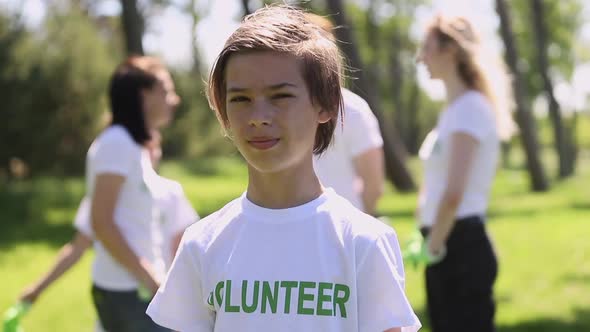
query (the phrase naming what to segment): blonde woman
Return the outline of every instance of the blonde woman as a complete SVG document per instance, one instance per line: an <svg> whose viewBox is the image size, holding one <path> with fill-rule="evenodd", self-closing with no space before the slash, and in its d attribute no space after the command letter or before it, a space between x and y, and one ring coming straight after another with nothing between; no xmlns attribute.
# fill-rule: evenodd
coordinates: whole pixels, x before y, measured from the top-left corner
<svg viewBox="0 0 590 332"><path fill-rule="evenodd" d="M473 25L466 18L437 16L427 30L418 58L427 68L432 79L442 80L446 89L447 105L440 115L435 129L430 132L420 150L420 156L424 163L424 179L419 201L419 219L421 231L425 237L431 261L426 270L427 302L433 332L458 331L471 331L486 332L495 330L494 321L495 304L493 298L493 286L497 273L497 259L485 228L490 188L496 173L501 140L509 137L514 127L510 117L509 82L499 61L491 61L485 58L481 43Z"/></svg>

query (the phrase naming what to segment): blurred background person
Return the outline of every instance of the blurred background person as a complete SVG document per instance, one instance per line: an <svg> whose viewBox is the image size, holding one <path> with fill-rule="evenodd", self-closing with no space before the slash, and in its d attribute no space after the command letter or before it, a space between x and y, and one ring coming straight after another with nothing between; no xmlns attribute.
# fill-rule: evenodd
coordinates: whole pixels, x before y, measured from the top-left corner
<svg viewBox="0 0 590 332"><path fill-rule="evenodd" d="M162 222L163 234L160 244L167 270L170 267L184 230L191 224L197 221L199 217L186 197L181 185L177 182L160 176L159 189L164 193L157 198L157 208L161 216L160 222ZM90 201L84 197L79 206L74 221L76 232L72 240L61 248L52 267L37 281L24 289L19 297L20 301L34 304L40 295L78 262L82 256L92 245L94 237L90 217ZM158 131L151 131L151 138L145 145L148 150L153 167L157 169L162 156L161 143L161 137ZM102 331L102 327L98 324L96 331Z"/></svg>
<svg viewBox="0 0 590 332"><path fill-rule="evenodd" d="M446 90L447 105L439 116L436 128L429 133L420 150L419 154L424 163L424 179L419 198L419 223L426 240L428 251L435 261L426 268L427 305L433 332L460 331L472 331L487 332L495 331L494 321L495 305L493 297L493 287L497 273L497 260L485 226L490 189L497 169L501 139L509 138L514 127L510 117L508 94L510 87L508 78L492 87L487 70L502 72L504 68L485 61L485 71L479 36L470 21L460 17L449 17L438 15L427 30L418 58L426 67L432 79L442 80Z"/></svg>
<svg viewBox="0 0 590 332"><path fill-rule="evenodd" d="M87 197L91 202L91 223L95 238L95 255L92 272L92 294L95 307L102 326L109 331L167 331L154 323L145 313L148 304L139 290L144 289L151 295L155 293L166 272L164 256L161 246L162 233L159 213L156 204L157 197L161 195L159 178L152 166L148 150L143 145L150 140L150 132L166 126L172 119L174 110L180 101L170 74L160 60L152 57L132 56L117 67L111 79L109 97L113 123L97 137L90 147L87 155L86 176Z"/></svg>
<svg viewBox="0 0 590 332"><path fill-rule="evenodd" d="M327 187L331 187L340 195L344 197L360 210L372 215L376 215L376 210L379 199L383 195L385 177L383 147L383 141L377 120L366 101L361 97L343 87L342 89L343 101L342 116L334 132L334 136L331 146L323 153L314 157L314 168L323 185ZM327 18L311 13L306 13L307 19L318 25L334 39L333 32L334 26Z"/></svg>

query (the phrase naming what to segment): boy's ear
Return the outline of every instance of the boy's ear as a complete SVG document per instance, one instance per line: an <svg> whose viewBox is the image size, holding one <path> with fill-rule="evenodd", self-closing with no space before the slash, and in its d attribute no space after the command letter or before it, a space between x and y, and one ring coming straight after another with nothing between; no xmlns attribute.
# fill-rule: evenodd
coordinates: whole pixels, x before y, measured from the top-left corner
<svg viewBox="0 0 590 332"><path fill-rule="evenodd" d="M323 124L329 122L332 118L332 114L331 114L323 109L319 111L318 123Z"/></svg>

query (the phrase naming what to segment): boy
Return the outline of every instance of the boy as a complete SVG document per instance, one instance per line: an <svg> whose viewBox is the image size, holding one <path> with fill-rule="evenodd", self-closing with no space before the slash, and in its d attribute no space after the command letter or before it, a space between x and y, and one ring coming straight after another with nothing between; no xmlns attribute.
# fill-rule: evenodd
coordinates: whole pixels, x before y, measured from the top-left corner
<svg viewBox="0 0 590 332"><path fill-rule="evenodd" d="M420 325L404 293L404 275L401 256L394 230L362 212L331 190L323 188L313 170L313 154L320 154L329 146L342 103L340 84L340 57L337 47L318 26L306 20L303 12L288 6L274 6L261 9L249 16L228 40L213 69L209 83L209 100L223 126L248 164L249 182L246 193L186 231L170 271L147 311L157 324L179 331L386 331L417 331Z"/></svg>

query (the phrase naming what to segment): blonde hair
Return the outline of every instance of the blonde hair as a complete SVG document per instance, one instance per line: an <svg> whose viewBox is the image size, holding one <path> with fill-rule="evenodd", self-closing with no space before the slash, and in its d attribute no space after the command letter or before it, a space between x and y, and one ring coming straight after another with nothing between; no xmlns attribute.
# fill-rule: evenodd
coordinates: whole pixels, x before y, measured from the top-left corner
<svg viewBox="0 0 590 332"><path fill-rule="evenodd" d="M461 78L469 88L476 90L485 95L492 105L495 114L497 133L502 140L508 140L518 130L511 114L514 107L511 79L504 62L499 55L491 56L491 52L483 52L479 34L465 17L448 17L441 15L437 15L427 30L429 34L434 34L438 41L441 49L454 42L458 49L458 56L457 70Z"/></svg>

